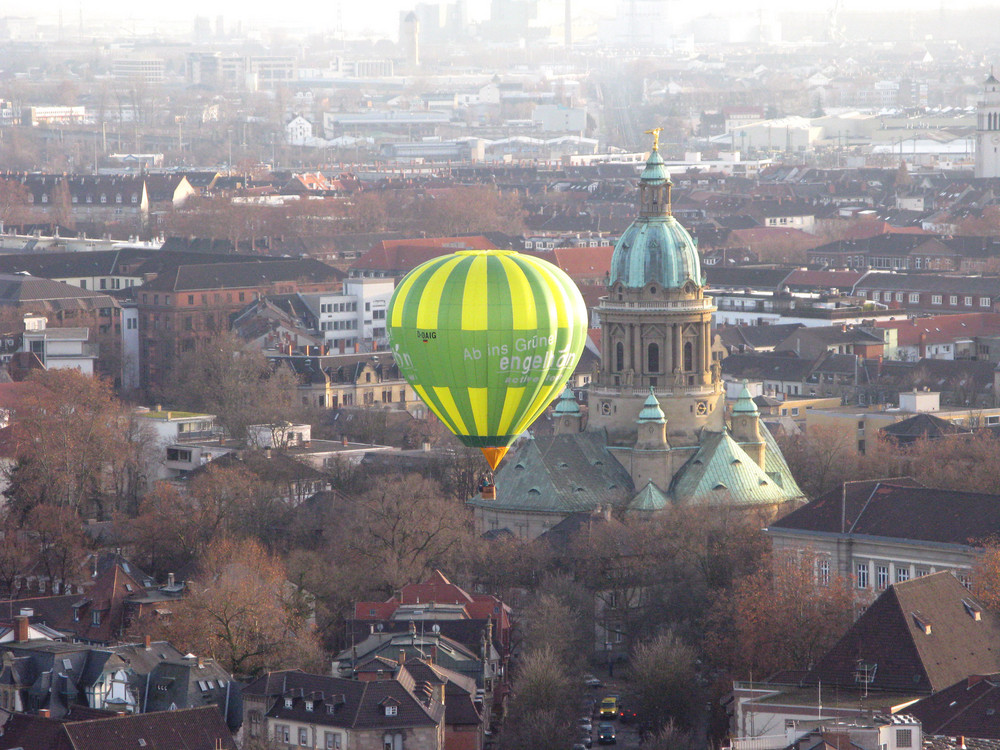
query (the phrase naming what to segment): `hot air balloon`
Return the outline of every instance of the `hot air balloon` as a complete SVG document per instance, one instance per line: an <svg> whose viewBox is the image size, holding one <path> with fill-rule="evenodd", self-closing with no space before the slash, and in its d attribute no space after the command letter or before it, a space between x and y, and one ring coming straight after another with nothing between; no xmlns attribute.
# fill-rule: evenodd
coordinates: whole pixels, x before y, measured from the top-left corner
<svg viewBox="0 0 1000 750"><path fill-rule="evenodd" d="M517 435L524 431L561 391L578 362L584 346L587 326L587 310L577 287L563 271L547 262L509 250L462 251L425 262L406 275L397 286L388 307L389 340L399 369L425 403L465 445L481 449L494 470Z"/></svg>

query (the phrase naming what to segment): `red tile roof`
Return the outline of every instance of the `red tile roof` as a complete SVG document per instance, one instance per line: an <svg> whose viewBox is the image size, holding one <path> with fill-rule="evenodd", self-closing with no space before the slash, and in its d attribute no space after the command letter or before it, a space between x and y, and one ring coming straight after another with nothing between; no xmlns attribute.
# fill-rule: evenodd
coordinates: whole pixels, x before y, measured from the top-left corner
<svg viewBox="0 0 1000 750"><path fill-rule="evenodd" d="M582 247L556 248L552 250L556 265L574 279L605 279L610 272L611 260L614 250L613 246L601 246L599 247Z"/></svg>
<svg viewBox="0 0 1000 750"><path fill-rule="evenodd" d="M486 249L495 249L495 245L483 235L463 237L417 238L398 240L383 240L369 250L360 258L351 265L352 269L381 271L394 274L405 273L426 261L461 250Z"/></svg>
<svg viewBox="0 0 1000 750"><path fill-rule="evenodd" d="M875 322L877 327L897 330L897 341L899 345L910 346L950 342L962 338L985 335L1000 335L1000 313L983 312L948 315Z"/></svg>

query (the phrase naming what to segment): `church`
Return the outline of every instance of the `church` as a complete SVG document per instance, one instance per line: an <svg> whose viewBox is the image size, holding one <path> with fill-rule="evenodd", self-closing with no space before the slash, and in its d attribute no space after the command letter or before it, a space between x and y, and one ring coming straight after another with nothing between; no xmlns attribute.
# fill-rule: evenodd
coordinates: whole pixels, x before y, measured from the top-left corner
<svg viewBox="0 0 1000 750"><path fill-rule="evenodd" d="M705 295L697 244L671 213L671 182L656 141L638 183L638 215L615 245L606 294L599 303L601 363L589 386L589 414L583 415L571 391L564 392L553 409L554 435L522 438L497 471L495 488L471 501L479 534L499 534L506 530L521 539L534 539L575 512L591 512L611 506L629 515L646 516L674 505L764 506L772 508L805 500L746 387L728 410L719 365L711 358L713 300Z"/></svg>
<svg viewBox="0 0 1000 750"><path fill-rule="evenodd" d="M985 80L983 97L978 103L975 154L975 166L974 177L979 178L1000 178L1000 83L991 71L989 77Z"/></svg>

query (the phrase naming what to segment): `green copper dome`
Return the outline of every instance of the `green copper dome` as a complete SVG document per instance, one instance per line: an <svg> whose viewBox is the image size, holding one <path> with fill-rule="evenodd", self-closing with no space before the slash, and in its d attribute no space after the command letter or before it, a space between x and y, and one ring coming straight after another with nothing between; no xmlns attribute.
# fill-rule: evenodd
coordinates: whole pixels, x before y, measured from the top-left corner
<svg viewBox="0 0 1000 750"><path fill-rule="evenodd" d="M670 289L680 289L689 281L700 287L702 278L699 257L695 241L679 222L671 215L670 200L671 183L664 162L658 151L653 149L640 178L640 214L621 236L616 245L611 264L609 286L619 283L628 288L641 288L654 284Z"/></svg>

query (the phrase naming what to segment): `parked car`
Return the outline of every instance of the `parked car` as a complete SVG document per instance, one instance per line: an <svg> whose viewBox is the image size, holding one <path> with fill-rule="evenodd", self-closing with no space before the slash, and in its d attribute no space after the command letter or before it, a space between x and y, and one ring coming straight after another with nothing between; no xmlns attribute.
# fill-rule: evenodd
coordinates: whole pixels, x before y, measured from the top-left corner
<svg viewBox="0 0 1000 750"><path fill-rule="evenodd" d="M598 725L598 744L602 745L609 744L616 744L616 734L614 725L608 722L605 722Z"/></svg>
<svg viewBox="0 0 1000 750"><path fill-rule="evenodd" d="M617 718L619 705L617 696L607 696L601 701L599 714L602 719L608 718L613 719Z"/></svg>
<svg viewBox="0 0 1000 750"><path fill-rule="evenodd" d="M593 731L593 726L590 717L585 716L578 719L578 726L580 730L589 733Z"/></svg>
<svg viewBox="0 0 1000 750"><path fill-rule="evenodd" d="M582 745L586 748L592 748L592 738L590 734L582 735L577 743Z"/></svg>

